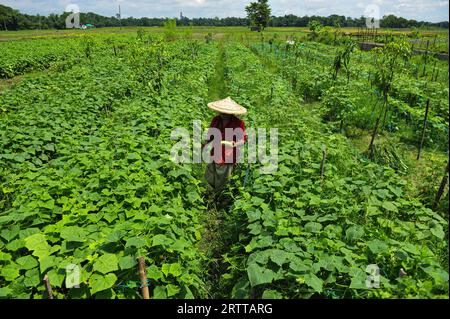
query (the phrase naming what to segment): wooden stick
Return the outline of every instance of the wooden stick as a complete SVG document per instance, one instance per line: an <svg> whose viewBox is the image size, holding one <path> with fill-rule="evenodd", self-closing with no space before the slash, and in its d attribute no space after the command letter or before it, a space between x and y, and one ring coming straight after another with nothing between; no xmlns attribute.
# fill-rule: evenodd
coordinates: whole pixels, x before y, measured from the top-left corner
<svg viewBox="0 0 450 319"><path fill-rule="evenodd" d="M139 257L138 261L140 262L138 263L139 269L139 273L141 284L141 288L142 294L144 299L150 299L149 288L148 290L147 279L147 273L145 263L145 258L143 257Z"/></svg>
<svg viewBox="0 0 450 319"><path fill-rule="evenodd" d="M47 294L49 299L54 299L53 296L52 290L51 286L50 281L47 274L46 274L43 279L45 286Z"/></svg>
<svg viewBox="0 0 450 319"><path fill-rule="evenodd" d="M440 185L439 189L437 193L433 204L433 208L436 209L437 209L439 202L444 192L445 187L447 183L448 177L447 177L449 170L449 160L447 163L445 174L442 179Z"/></svg>
<svg viewBox="0 0 450 319"><path fill-rule="evenodd" d="M425 133L427 125L428 114L429 110L430 99L428 99L427 102L425 114L424 121L424 123L421 138L421 142L420 142L417 158L418 161L420 158L422 149L424 141Z"/></svg>
<svg viewBox="0 0 450 319"><path fill-rule="evenodd" d="M427 40L427 44L425 53L424 58L424 65L423 72L422 76L425 76L426 72L426 68L428 59L428 54L429 44L429 40Z"/></svg>
<svg viewBox="0 0 450 319"><path fill-rule="evenodd" d="M323 156L321 164L321 177L323 180L324 174L324 166L326 158L327 153L326 146L325 144L323 152Z"/></svg>

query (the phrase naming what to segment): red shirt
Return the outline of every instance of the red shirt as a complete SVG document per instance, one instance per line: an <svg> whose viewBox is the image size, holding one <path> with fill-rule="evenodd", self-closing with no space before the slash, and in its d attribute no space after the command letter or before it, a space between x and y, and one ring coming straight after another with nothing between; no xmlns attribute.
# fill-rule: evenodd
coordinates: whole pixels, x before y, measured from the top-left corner
<svg viewBox="0 0 450 319"><path fill-rule="evenodd" d="M221 140L217 142L213 140L213 148L211 152L212 157L214 162L221 165L230 164L236 164L237 162L240 147L236 147L232 148L228 146L222 145L222 154L217 154L217 156L214 155L214 146L218 143L225 141L232 142L230 141L238 142L243 140L247 141L248 137L245 130L245 122L233 115L227 124L225 128L223 125L223 121L220 115L215 117L214 117L211 123L210 128L215 128L220 130L221 136ZM215 135L209 135L211 131L210 129L208 132L208 138L213 139ZM228 136L226 135L228 130Z"/></svg>

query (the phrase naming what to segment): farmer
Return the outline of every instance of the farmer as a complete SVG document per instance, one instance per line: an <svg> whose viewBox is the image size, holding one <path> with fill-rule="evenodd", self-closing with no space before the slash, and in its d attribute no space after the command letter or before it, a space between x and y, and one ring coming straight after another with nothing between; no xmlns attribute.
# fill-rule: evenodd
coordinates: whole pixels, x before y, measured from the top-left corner
<svg viewBox="0 0 450 319"><path fill-rule="evenodd" d="M210 186L214 189L216 195L220 193L226 184L231 175L236 164L240 156L240 150L247 140L247 135L245 131L245 123L235 116L246 114L247 110L229 97L225 99L207 104L209 108L219 113L212 121L209 129L206 142L202 146L202 151L209 143L213 142L213 147L211 153L212 162L207 165L205 177Z"/></svg>

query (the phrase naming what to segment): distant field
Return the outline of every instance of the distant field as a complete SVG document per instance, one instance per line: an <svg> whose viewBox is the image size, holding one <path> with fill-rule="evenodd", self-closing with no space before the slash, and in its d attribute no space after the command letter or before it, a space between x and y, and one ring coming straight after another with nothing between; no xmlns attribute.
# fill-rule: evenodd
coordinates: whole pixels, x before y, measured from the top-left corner
<svg viewBox="0 0 450 319"><path fill-rule="evenodd" d="M81 34L106 34L129 33L136 32L140 27L124 27L122 28L102 28L86 30L35 30L13 31L0 31L0 41L48 37L66 37L77 36ZM249 28L245 27L193 27L192 30L194 36L203 36L209 33L213 33L214 35L219 37L227 35L237 35L246 34L256 35L259 33L249 31ZM275 28L267 28L265 32L268 33L280 33L294 35L304 34L309 32L309 29L305 27L279 27ZM444 29L432 29L428 30L420 31L423 36L432 36L436 35L448 37L448 30ZM409 29L379 29L377 34L383 34L387 32L391 32L395 34L408 34L412 31ZM146 30L151 30L158 33L164 31L164 27L145 27ZM342 31L354 34L358 32L358 28L342 28ZM188 30L188 27L178 27L178 31Z"/></svg>

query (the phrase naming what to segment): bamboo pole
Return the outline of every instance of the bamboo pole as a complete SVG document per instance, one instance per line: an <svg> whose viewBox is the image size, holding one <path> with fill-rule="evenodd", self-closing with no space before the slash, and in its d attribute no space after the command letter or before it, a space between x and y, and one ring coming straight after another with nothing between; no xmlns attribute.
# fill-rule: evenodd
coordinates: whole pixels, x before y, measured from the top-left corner
<svg viewBox="0 0 450 319"><path fill-rule="evenodd" d="M427 44L425 53L424 58L424 65L423 72L422 76L425 76L426 72L426 68L428 59L429 41L430 40L427 40Z"/></svg>
<svg viewBox="0 0 450 319"><path fill-rule="evenodd" d="M431 81L433 81L436 70L437 61L435 60L431 76Z"/></svg>
<svg viewBox="0 0 450 319"><path fill-rule="evenodd" d="M144 299L150 299L150 296L147 281L147 274L145 262L145 258L143 257L139 257L138 260L139 273L141 285L141 289L142 293Z"/></svg>
<svg viewBox="0 0 450 319"><path fill-rule="evenodd" d="M323 151L323 155L321 165L321 179L325 178L324 177L324 167L326 159L327 151L326 146L325 144Z"/></svg>
<svg viewBox="0 0 450 319"><path fill-rule="evenodd" d="M46 274L43 279L45 285L46 291L47 294L49 299L54 299L51 286L50 281L47 274Z"/></svg>
<svg viewBox="0 0 450 319"><path fill-rule="evenodd" d="M436 209L442 196L444 192L445 187L447 183L448 179L447 174L448 176L449 168L449 162L448 160L446 168L445 173L441 181L439 189L437 193L433 204L433 208Z"/></svg>
<svg viewBox="0 0 450 319"><path fill-rule="evenodd" d="M428 114L429 110L430 99L428 99L427 102L425 114L424 119L424 123L422 132L421 139L418 152L417 159L418 160L420 160L421 153L424 141L425 133L427 125Z"/></svg>

